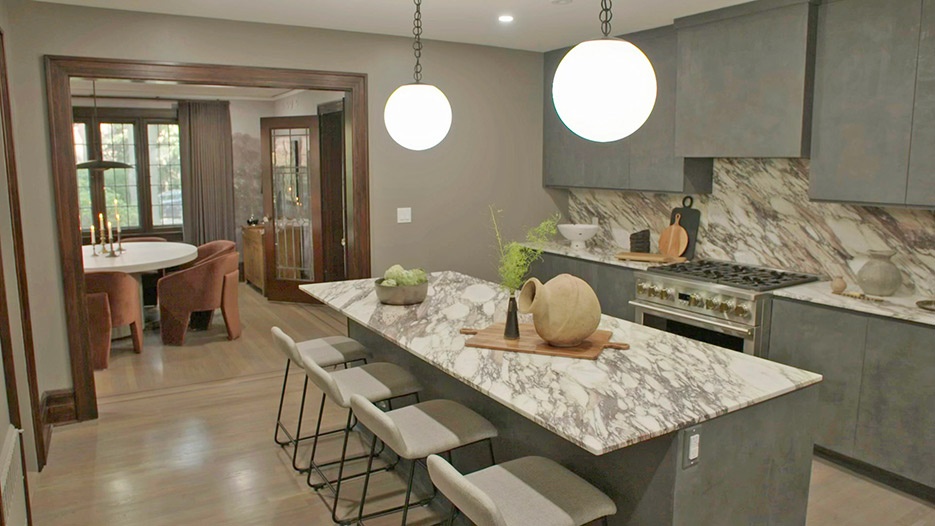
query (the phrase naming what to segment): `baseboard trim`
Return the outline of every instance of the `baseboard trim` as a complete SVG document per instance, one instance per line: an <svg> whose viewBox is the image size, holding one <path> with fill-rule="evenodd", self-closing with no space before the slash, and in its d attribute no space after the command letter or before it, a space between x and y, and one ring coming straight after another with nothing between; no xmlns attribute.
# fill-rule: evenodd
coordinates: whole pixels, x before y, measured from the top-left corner
<svg viewBox="0 0 935 526"><path fill-rule="evenodd" d="M40 408L40 412L43 425L48 425L68 423L77 421L77 415L75 394L73 389L62 389L43 392L41 399Z"/></svg>
<svg viewBox="0 0 935 526"><path fill-rule="evenodd" d="M926 485L866 463L816 445L814 451L816 455L882 484L886 485L910 495L928 502L935 503L935 489Z"/></svg>

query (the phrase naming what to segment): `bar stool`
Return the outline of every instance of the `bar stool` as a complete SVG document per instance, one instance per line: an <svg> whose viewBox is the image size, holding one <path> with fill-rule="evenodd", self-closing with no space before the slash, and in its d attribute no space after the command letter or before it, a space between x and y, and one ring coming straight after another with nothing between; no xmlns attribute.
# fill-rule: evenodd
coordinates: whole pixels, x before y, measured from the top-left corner
<svg viewBox="0 0 935 526"><path fill-rule="evenodd" d="M394 364L380 362L367 364L357 367L329 372L311 360L304 360L305 371L308 377L333 403L348 410L346 423L343 429L344 435L341 455L339 460L326 463L319 463L315 460L320 435L321 417L318 421L309 462L310 467L306 481L309 486L316 490L327 487L333 491L335 496L334 503L340 502L341 482L366 475L363 473L344 477L344 470L347 461L367 458L367 454L347 459L347 450L350 433L353 429L352 421L354 413L350 406L351 395L357 395L373 403L386 402L391 409L393 400L413 395L418 403L422 387L416 379L406 370ZM332 481L322 472L321 468L335 463L339 464L337 480ZM333 521L341 525L354 521L338 519L337 514L337 505L331 507ZM314 471L322 478L323 483L313 484L311 478ZM392 469L396 466L392 465L375 471ZM373 466L368 466L368 473Z"/></svg>
<svg viewBox="0 0 935 526"><path fill-rule="evenodd" d="M414 474L418 461L432 455L448 453L450 458L451 451L487 440L492 463L496 462L493 456L492 440L499 432L488 420L465 406L451 400L432 400L385 412L363 397L355 394L351 398L351 407L358 420L374 434L371 446L357 522L397 512L402 511L402 526L406 525L408 510L412 507L428 504L435 496L410 505ZM378 438L400 457L411 461L404 505L364 515L364 507Z"/></svg>
<svg viewBox="0 0 935 526"><path fill-rule="evenodd" d="M552 460L540 457L525 457L463 475L441 457L433 455L426 460L432 483L454 504L447 524L452 524L456 507L461 510L467 518L479 526L582 526L598 519L606 526L608 517L616 513L616 505L610 498L586 481Z"/></svg>
<svg viewBox="0 0 935 526"><path fill-rule="evenodd" d="M308 385L308 376L305 377L295 436L290 433L281 420L290 367L293 362L304 369L304 361L309 360L323 367L330 367L343 365L345 369L351 364L357 362L367 363L366 348L355 340L341 336L334 336L296 342L276 326L271 329L276 345L286 357L286 365L274 436L274 441L282 447L293 446L292 463L294 470L302 472L308 469L299 467L296 463L299 442L314 438L314 435L300 437ZM326 397L323 392L319 414L319 423L322 416ZM323 436L338 433L342 429L336 429L323 434ZM287 440L283 441L279 438L280 430L286 435Z"/></svg>

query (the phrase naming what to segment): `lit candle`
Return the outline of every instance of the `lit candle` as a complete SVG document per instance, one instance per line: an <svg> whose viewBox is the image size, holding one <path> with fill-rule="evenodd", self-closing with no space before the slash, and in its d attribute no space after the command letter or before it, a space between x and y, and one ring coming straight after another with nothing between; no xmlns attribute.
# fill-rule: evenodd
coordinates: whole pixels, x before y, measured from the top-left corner
<svg viewBox="0 0 935 526"><path fill-rule="evenodd" d="M107 241L108 243L112 243L113 236L112 235L112 224L109 220L107 223Z"/></svg>
<svg viewBox="0 0 935 526"><path fill-rule="evenodd" d="M95 229L94 225L90 225L90 242L92 246L96 244L95 237Z"/></svg>
<svg viewBox="0 0 935 526"><path fill-rule="evenodd" d="M121 224L119 212L115 214L117 231L118 235L121 233Z"/></svg>
<svg viewBox="0 0 935 526"><path fill-rule="evenodd" d="M103 244L104 240L104 238L103 238L105 230L104 229L104 220L103 213L99 213L99 228L101 236L101 240Z"/></svg>

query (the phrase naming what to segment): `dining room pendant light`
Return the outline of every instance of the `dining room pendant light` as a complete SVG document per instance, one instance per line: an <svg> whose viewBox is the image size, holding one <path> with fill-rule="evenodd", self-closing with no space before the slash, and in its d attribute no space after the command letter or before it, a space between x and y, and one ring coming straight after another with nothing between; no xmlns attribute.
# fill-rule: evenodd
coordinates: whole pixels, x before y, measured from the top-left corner
<svg viewBox="0 0 935 526"><path fill-rule="evenodd" d="M641 50L628 41L611 37L612 0L602 0L600 17L603 38L579 43L564 56L555 72L552 85L552 95L554 107L563 124L578 136L594 142L612 142L625 138L639 129L649 117L654 107L657 91L656 77L651 62Z"/></svg>
<svg viewBox="0 0 935 526"><path fill-rule="evenodd" d="M415 12L413 25L415 66L413 73L414 83L405 84L397 88L386 101L384 112L384 121L386 129L395 142L408 149L418 151L430 149L440 143L448 134L452 120L451 106L445 94L436 86L422 82L422 67L420 62L423 45L421 39L422 28L421 13L421 0L414 0Z"/></svg>
<svg viewBox="0 0 935 526"><path fill-rule="evenodd" d="M79 163L75 166L79 169L86 169L94 171L103 171L108 169L121 168L132 168L130 164L114 161L107 161L99 159L92 159ZM98 124L98 118L96 92L96 80L92 80L92 92L93 108L92 119L88 131L92 143L92 147L95 146L94 142L96 135L95 131ZM94 147L93 151L98 151Z"/></svg>

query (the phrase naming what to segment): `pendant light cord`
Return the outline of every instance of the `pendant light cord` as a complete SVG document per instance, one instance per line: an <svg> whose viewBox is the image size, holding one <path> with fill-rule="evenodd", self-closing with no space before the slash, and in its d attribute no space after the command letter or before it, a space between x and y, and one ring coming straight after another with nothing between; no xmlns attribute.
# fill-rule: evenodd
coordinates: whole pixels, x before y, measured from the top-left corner
<svg viewBox="0 0 935 526"><path fill-rule="evenodd" d="M601 0L601 10L600 14L601 28L604 38L609 38L611 30L612 8L612 0Z"/></svg>
<svg viewBox="0 0 935 526"><path fill-rule="evenodd" d="M413 77L416 83L421 83L422 77L422 66L420 62L423 45L421 39L422 30L421 7L421 0L414 0L415 10L413 25L413 29L414 41L412 45L416 61L415 62Z"/></svg>

